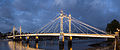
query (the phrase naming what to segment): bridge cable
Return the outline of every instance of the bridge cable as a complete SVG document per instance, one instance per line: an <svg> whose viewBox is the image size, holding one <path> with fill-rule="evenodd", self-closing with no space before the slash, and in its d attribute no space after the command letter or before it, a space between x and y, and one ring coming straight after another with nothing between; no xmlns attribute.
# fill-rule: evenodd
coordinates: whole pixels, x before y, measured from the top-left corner
<svg viewBox="0 0 120 50"><path fill-rule="evenodd" d="M48 31L45 32L49 32L53 27L56 23L56 21L55 21L48 30Z"/></svg>
<svg viewBox="0 0 120 50"><path fill-rule="evenodd" d="M82 29L84 34L85 32L83 31L85 31L80 25L80 28L74 24L72 23L76 23L71 20L72 24L75 25L78 29L82 31Z"/></svg>
<svg viewBox="0 0 120 50"><path fill-rule="evenodd" d="M88 28L87 27L82 25L83 24L80 24L78 25L82 26L87 29L93 32L94 33L99 34L94 31ZM74 19L73 21L75 22Z"/></svg>
<svg viewBox="0 0 120 50"><path fill-rule="evenodd" d="M43 29L50 24L58 19L59 19L59 17L55 19L51 22L50 22L44 26L39 30L38 29L37 33Z"/></svg>
<svg viewBox="0 0 120 50"><path fill-rule="evenodd" d="M99 29L89 25L78 20L74 18L76 22L78 22L89 27L101 32L107 34L107 33L102 30ZM72 16L72 18L73 18L73 17Z"/></svg>
<svg viewBox="0 0 120 50"><path fill-rule="evenodd" d="M83 31L79 28L73 23L71 22L77 29L84 33L86 32Z"/></svg>
<svg viewBox="0 0 120 50"><path fill-rule="evenodd" d="M42 31L40 32L43 33L43 32L46 33L43 31L47 30L47 28L48 28L56 21L54 21L50 23L50 25Z"/></svg>

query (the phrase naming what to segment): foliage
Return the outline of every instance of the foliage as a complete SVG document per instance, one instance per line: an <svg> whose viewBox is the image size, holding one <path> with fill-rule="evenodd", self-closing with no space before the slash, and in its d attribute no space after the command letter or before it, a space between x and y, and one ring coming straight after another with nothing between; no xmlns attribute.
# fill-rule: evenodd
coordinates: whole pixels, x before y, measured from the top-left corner
<svg viewBox="0 0 120 50"><path fill-rule="evenodd" d="M111 23L108 23L106 28L106 32L113 34L115 33L113 32L116 32L118 27L119 29L120 27L120 25L118 21L114 19Z"/></svg>

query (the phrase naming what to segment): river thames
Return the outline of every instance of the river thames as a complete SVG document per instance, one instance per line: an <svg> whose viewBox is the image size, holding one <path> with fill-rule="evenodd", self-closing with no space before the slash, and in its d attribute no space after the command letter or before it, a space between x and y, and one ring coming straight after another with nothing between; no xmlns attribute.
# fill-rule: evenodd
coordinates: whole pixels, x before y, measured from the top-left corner
<svg viewBox="0 0 120 50"><path fill-rule="evenodd" d="M107 40L105 39L88 39L86 40L72 40L72 45L69 45L67 40L65 40L64 45L65 46L59 46L59 41L57 40L48 40L40 41L37 43L34 42L36 41L29 41L29 43L27 43L24 41L19 41L17 42L9 40L10 41L6 40L0 40L0 50L85 50L89 48L93 48L94 47L88 45L99 43Z"/></svg>

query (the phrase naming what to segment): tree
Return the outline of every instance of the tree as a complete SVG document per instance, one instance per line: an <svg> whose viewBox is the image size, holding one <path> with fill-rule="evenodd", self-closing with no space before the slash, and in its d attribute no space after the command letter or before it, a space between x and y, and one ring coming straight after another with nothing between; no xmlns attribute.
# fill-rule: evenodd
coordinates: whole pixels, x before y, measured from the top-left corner
<svg viewBox="0 0 120 50"><path fill-rule="evenodd" d="M2 34L0 31L0 36L1 38Z"/></svg>
<svg viewBox="0 0 120 50"><path fill-rule="evenodd" d="M0 39L2 39L3 34L0 32Z"/></svg>
<svg viewBox="0 0 120 50"><path fill-rule="evenodd" d="M115 33L113 32L116 32L118 27L119 29L120 27L120 25L118 21L114 19L111 23L107 24L106 31L107 32L113 34Z"/></svg>

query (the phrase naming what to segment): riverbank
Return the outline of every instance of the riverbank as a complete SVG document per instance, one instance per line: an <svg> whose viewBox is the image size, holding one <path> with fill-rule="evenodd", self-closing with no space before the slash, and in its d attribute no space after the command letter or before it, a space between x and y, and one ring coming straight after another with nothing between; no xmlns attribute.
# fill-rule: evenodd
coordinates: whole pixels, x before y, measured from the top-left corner
<svg viewBox="0 0 120 50"><path fill-rule="evenodd" d="M113 41L104 41L99 43L88 45L93 47L94 48L89 48L85 50L114 50L114 48L115 42ZM119 46L120 49L120 39L118 44Z"/></svg>

